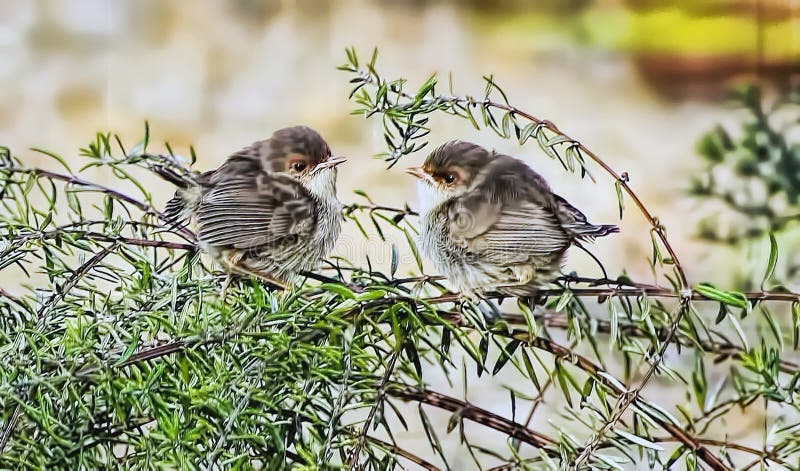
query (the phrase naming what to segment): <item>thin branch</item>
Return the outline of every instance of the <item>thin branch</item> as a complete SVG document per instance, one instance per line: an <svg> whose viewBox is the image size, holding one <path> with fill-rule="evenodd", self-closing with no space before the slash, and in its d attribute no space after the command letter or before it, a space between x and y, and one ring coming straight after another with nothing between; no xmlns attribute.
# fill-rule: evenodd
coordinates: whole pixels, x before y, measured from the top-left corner
<svg viewBox="0 0 800 471"><path fill-rule="evenodd" d="M21 299L13 295L1 287L0 288L0 297L6 298L11 302L18 305L26 311L31 312L30 307L25 304Z"/></svg>
<svg viewBox="0 0 800 471"><path fill-rule="evenodd" d="M370 409L367 417L358 436L357 442L352 452L348 469L353 470L358 464L359 457L364 445L371 425L378 408L382 402L386 392L386 387L394 370L398 358L401 350L401 345L398 343L386 366L385 371L377 390L377 396L373 405ZM400 338L396 341L400 342Z"/></svg>
<svg viewBox="0 0 800 471"><path fill-rule="evenodd" d="M371 436L366 436L366 440L372 442L385 449L412 462L422 468L431 471L440 471L440 469L431 463L420 457L404 449L392 444Z"/></svg>
<svg viewBox="0 0 800 471"><path fill-rule="evenodd" d="M418 216L417 212L412 210L408 207L404 208L399 208L395 207L371 204L363 204L353 203L345 206L344 209L345 214L348 214L356 210L362 210L371 212L378 211L390 212L407 215Z"/></svg>
<svg viewBox="0 0 800 471"><path fill-rule="evenodd" d="M701 438L697 441L706 445L732 449L755 455L759 457L759 461L763 461L768 460L785 467L791 469L792 465L770 452L749 447L742 445L721 440ZM677 441L672 437L654 437L651 439L655 442L672 442Z"/></svg>
<svg viewBox="0 0 800 471"><path fill-rule="evenodd" d="M425 389L419 389L400 383L392 383L386 392L390 395L408 401L416 401L458 414L461 418L469 420L504 433L510 437L518 439L534 447L544 449L557 443L554 439L533 430L527 428L520 424L464 401L441 394L437 392Z"/></svg>
<svg viewBox="0 0 800 471"><path fill-rule="evenodd" d="M120 200L135 206L147 214L154 216L167 223L172 224L165 216L150 205L126 194L113 189L78 177L74 175L67 175L36 168L23 168L11 166L12 167L0 167L0 171L4 171L32 175L36 177L44 177L49 179L62 181L71 184L85 187L111 196L116 199ZM195 238L195 234L186 227L176 228L181 234L191 239Z"/></svg>
<svg viewBox="0 0 800 471"><path fill-rule="evenodd" d="M708 297L694 290L683 294L676 293L671 289L659 287L645 288L628 288L607 287L603 288L575 288L543 289L532 293L530 297L546 297L563 295L568 290L573 297L635 297L646 295L650 297L673 298L679 299L684 298L699 301L719 302L718 300ZM800 301L800 294L787 291L753 291L740 293L749 301L774 301L791 302ZM440 295L423 299L430 304L452 303L460 301L462 295L454 293L447 293ZM508 298L509 296L497 293L487 293L483 296L488 299L497 299Z"/></svg>
<svg viewBox="0 0 800 471"><path fill-rule="evenodd" d="M159 240L134 238L127 237L94 232L88 232L76 230L74 231L66 231L54 230L37 234L34 236L25 236L29 240L37 238L50 239L57 237L62 234L72 234L81 236L81 237L103 242L113 242L126 245L130 245L146 247L154 247L171 249L176 250L196 250L196 245L183 243Z"/></svg>
<svg viewBox="0 0 800 471"><path fill-rule="evenodd" d="M678 344L692 348L698 348L705 353L715 354L723 358L729 357L741 361L747 352L741 347L728 342L719 342L711 340L699 340L695 341L684 335L678 334L673 340ZM538 317L545 326L562 329L569 329L569 320L562 314L554 312L548 312ZM650 338L651 334L636 325L627 323L622 323L618 326L619 332L628 336L643 338ZM800 364L782 358L779 362L779 368L783 373L793 374L800 371ZM606 334L611 333L611 322L603 319L594 318L591 322L596 323L597 331ZM508 323L519 324L526 324L524 317L518 314L502 313L502 319ZM655 332L660 341L664 341L667 335L666 328L660 328Z"/></svg>

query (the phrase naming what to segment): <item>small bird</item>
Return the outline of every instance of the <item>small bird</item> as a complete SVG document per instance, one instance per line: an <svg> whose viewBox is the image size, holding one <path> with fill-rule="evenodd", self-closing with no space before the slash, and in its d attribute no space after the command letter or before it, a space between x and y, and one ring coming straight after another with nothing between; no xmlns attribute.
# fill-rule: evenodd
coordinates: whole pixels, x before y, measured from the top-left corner
<svg viewBox="0 0 800 471"><path fill-rule="evenodd" d="M585 215L550 190L546 180L521 161L465 141L450 141L431 152L422 167L409 168L407 172L418 178L419 210L421 223L419 241L422 250L463 295L473 297L492 291L511 296L527 296L556 278L562 266L567 248L618 231L615 225L593 225L588 222Z"/></svg>
<svg viewBox="0 0 800 471"><path fill-rule="evenodd" d="M193 176L178 176L174 171L161 167L154 169L163 177L180 187L165 209L165 218L178 224L188 220L195 224L199 246L223 266L227 273L226 288L232 273L252 275L282 287L294 282L302 271L313 270L333 247L341 231L342 207L336 195L337 166L346 160L341 157L334 157L326 141L314 130L304 125L279 129L268 139L256 142L230 156L218 169Z"/></svg>

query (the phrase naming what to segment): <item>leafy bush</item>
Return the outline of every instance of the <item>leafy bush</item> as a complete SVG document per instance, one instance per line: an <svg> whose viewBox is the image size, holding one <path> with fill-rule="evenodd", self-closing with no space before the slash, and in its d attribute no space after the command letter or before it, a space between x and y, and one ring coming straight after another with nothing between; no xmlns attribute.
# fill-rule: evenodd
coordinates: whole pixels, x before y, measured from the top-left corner
<svg viewBox="0 0 800 471"><path fill-rule="evenodd" d="M440 92L436 75L411 92L403 79L385 79L376 70L376 54L364 65L350 49L344 69L351 77L356 113L384 120L389 166L424 147L430 115L445 113L523 143L532 141L571 172L610 177L622 211L631 206L651 224L652 265L663 284L641 284L623 276L613 279L572 278L500 312L491 324L475 304L447 291L445 282L421 269L398 276L399 247L388 246L390 266L356 266L346 260L331 260L293 291L272 291L253 279L240 279L220 298L221 277L195 247L193 232L167 224L146 190L154 165L186 173L197 158L181 159L167 144L164 156L149 155L150 132L129 152L115 136L100 133L82 152L87 164L76 173L56 154L47 152L63 171L27 167L6 148L1 149L0 271L29 281L22 293L0 290L0 467L263 468L461 468L466 458L481 468L620 468L635 463L666 468L681 460L689 467L723 468L763 465L800 466L797 347L800 340L800 297L786 289L768 290L780 253L773 237L763 289L755 292L725 291L708 284L691 285L664 227L632 190L627 177L551 123L514 107L491 76L480 98ZM419 260L414 244L415 214L407 207L380 206L361 193L362 202L346 205L345 216L361 228L371 223L379 237L397 230ZM738 443L726 434L725 421L739 410L763 420L763 443ZM499 377L509 392L503 415L469 399L476 384L496 384ZM106 187L83 176L90 167L109 168L116 182ZM655 383L684 392L659 405L651 400ZM414 449L405 430L421 431L430 447ZM448 391L430 386L432 378L451 382ZM444 441L451 433L459 444Z"/></svg>

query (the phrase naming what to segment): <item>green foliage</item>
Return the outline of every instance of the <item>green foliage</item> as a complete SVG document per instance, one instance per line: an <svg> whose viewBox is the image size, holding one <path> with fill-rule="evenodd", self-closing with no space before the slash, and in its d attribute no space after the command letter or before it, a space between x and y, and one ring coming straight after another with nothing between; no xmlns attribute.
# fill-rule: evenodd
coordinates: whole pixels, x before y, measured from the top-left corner
<svg viewBox="0 0 800 471"><path fill-rule="evenodd" d="M699 226L699 237L709 241L734 244L772 232L785 230L800 217L800 143L791 140L800 123L800 96L790 95L779 100L769 107L763 104L759 89L754 86L738 88L732 95L733 102L741 109L743 117L740 129L729 131L719 125L698 139L697 152L707 161L705 170L692 180L690 194L710 203L717 202L726 207L723 213L730 221L721 221L717 213L708 217Z"/></svg>
<svg viewBox="0 0 800 471"><path fill-rule="evenodd" d="M717 288L705 282L692 288L663 228L627 184L627 178L550 123L515 108L491 76L480 98L438 93L436 75L414 90L403 79L382 79L374 55L364 66L350 49L347 64L358 114L383 119L389 166L424 147L434 113L458 117L522 143L532 140L568 171L590 176L590 170L611 175L622 209L639 209L652 226L653 268L661 271L660 284L638 283L622 275L613 280L570 277L528 300L506 301L490 322L475 304L447 291L446 281L422 271L423 263L414 245L416 214L407 206L380 205L361 191L343 213L367 238L396 233L408 246L386 244L387 266L333 259L292 291L273 291L252 279L238 279L222 298L222 278L196 248L192 231L166 223L147 191L154 166L190 173L195 153L187 163L168 146L165 155L144 154L154 141L148 125L141 143L126 149L114 135L100 134L81 152L88 166L109 169L116 181L106 188L73 171L58 154L47 151L57 171L26 167L5 148L0 149L0 269L4 276L26 280L16 289L0 289L0 467L266 469L500 468L668 467L677 462L716 469L767 464L797 469L800 457L798 394L800 365L790 358L800 339L800 297L788 291L747 293ZM765 428L762 446L737 444L726 433L726 424L737 411L761 415ZM473 392L476 385L508 388L507 404L490 406ZM782 253L774 241L764 279L773 282ZM399 260L406 253L417 259L417 270L398 276ZM414 448L405 431L416 432L429 446ZM655 384L679 394L656 395Z"/></svg>

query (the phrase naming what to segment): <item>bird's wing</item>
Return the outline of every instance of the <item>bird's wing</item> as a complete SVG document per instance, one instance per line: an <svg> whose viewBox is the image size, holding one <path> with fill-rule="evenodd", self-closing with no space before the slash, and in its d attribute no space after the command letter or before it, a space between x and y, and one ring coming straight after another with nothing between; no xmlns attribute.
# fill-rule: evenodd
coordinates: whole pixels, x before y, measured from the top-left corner
<svg viewBox="0 0 800 471"><path fill-rule="evenodd" d="M461 240L470 251L474 252L484 259L497 264L526 264L535 259L548 260L561 254L569 244L569 237L562 228L557 215L546 205L531 201L497 202L467 200L451 207L449 218L451 234L456 241Z"/></svg>
<svg viewBox="0 0 800 471"><path fill-rule="evenodd" d="M301 237L310 233L316 221L314 209L314 200L301 184L290 177L267 172L262 172L254 177L234 178L218 182L203 195L196 213L199 240L213 246L232 246L236 248L245 249L267 244L278 243L283 239Z"/></svg>

